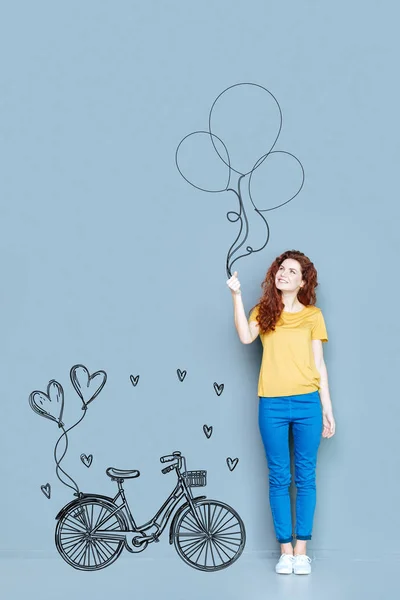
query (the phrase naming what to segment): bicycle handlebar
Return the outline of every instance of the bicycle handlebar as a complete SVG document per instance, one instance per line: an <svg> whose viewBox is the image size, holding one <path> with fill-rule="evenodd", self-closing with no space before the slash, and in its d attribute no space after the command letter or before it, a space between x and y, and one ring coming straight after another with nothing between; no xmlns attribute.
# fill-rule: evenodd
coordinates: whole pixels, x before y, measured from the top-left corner
<svg viewBox="0 0 400 600"><path fill-rule="evenodd" d="M168 466L163 469L162 468L162 473L165 474L172 470L176 468L176 465L170 465Z"/></svg>
<svg viewBox="0 0 400 600"><path fill-rule="evenodd" d="M167 462L172 461L176 459L176 457L172 455L165 455L167 456L162 456L160 459L161 462Z"/></svg>
<svg viewBox="0 0 400 600"><path fill-rule="evenodd" d="M166 455L161 457L160 460L162 462L169 462L175 460L176 460L181 457L181 453L179 452L175 452L171 455Z"/></svg>
<svg viewBox="0 0 400 600"><path fill-rule="evenodd" d="M160 461L163 462L169 462L174 461L174 464L172 465L167 466L166 468L162 469L162 473L165 474L169 472L174 469L177 469L181 467L181 461L186 459L182 457L181 452L177 451L172 453L173 454L160 457Z"/></svg>

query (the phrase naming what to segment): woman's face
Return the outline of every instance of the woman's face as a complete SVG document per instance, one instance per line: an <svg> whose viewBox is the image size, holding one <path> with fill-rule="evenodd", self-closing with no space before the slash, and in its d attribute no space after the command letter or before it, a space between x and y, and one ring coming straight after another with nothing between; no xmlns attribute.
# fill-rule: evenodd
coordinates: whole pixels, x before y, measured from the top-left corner
<svg viewBox="0 0 400 600"><path fill-rule="evenodd" d="M297 292L303 284L300 264L297 260L290 258L286 258L281 264L275 276L275 284L278 289L282 291L293 292L293 291Z"/></svg>

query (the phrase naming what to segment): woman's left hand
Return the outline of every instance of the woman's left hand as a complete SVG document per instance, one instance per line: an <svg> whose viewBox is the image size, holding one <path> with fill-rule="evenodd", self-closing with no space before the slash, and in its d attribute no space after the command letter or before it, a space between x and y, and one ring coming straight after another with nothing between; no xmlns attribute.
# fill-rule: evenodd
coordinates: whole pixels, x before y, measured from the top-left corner
<svg viewBox="0 0 400 600"><path fill-rule="evenodd" d="M332 410L326 410L328 411L323 410L323 428L322 437L324 437L329 438L333 436L335 432L335 419L334 419Z"/></svg>

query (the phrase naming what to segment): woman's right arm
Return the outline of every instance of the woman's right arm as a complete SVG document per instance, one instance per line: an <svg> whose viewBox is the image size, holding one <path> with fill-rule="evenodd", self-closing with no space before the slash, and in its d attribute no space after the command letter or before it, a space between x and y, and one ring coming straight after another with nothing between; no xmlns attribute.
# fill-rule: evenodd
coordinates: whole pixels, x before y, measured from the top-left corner
<svg viewBox="0 0 400 600"><path fill-rule="evenodd" d="M227 285L231 290L234 308L234 320L240 341L245 344L250 344L259 336L259 326L256 320L249 323L245 313L240 287L240 283L237 278L237 274L236 270L232 277L227 281Z"/></svg>

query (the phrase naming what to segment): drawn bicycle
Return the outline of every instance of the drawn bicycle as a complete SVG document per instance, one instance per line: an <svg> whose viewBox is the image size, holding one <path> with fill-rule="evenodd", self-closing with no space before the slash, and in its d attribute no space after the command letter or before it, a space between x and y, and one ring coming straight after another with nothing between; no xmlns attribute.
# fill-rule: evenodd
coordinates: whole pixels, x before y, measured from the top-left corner
<svg viewBox="0 0 400 600"><path fill-rule="evenodd" d="M151 542L157 542L176 508L169 530L169 544L174 543L177 553L189 566L204 571L215 571L228 567L236 561L243 551L246 537L244 523L235 510L225 503L202 496L194 496L191 488L205 486L207 472L203 470L187 471L185 457L176 451L172 455L161 456L160 461L174 463L161 470L165 474L175 469L178 481L174 489L154 517L143 525L137 525L132 515L123 487L123 480L137 478L141 473L137 470L123 470L108 468L105 473L118 484L118 492L114 498L96 494L76 493L77 498L66 505L56 516L55 542L57 549L64 560L75 569L93 571L107 567L119 557L124 547L131 553L143 552ZM177 508L182 499L187 500ZM181 471L183 463L185 471Z"/></svg>

